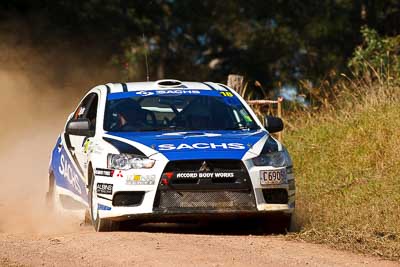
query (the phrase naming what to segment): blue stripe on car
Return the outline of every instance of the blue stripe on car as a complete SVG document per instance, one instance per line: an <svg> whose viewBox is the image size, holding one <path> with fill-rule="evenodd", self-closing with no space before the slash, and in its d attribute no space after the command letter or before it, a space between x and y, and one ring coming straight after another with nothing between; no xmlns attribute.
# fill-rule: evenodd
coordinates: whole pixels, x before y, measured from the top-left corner
<svg viewBox="0 0 400 267"><path fill-rule="evenodd" d="M153 95L162 96L176 96L180 95L209 96L221 96L219 92L215 90L184 89L180 89L172 88L174 89L152 90L134 91L126 92L112 93L107 96L107 100L111 100L122 99L124 98L142 96L142 97L149 96L155 96Z"/></svg>
<svg viewBox="0 0 400 267"><path fill-rule="evenodd" d="M143 144L156 150L161 153L170 160L199 159L217 159L221 158L230 159L242 159L246 152L267 133L259 130L257 131L210 131L188 132L108 132L108 134Z"/></svg>
<svg viewBox="0 0 400 267"><path fill-rule="evenodd" d="M65 150L64 146L59 146L62 142L61 137L57 140L57 144L53 151L52 155L52 159L51 166L55 179L56 185L70 191L75 194L79 196L87 203L88 197L85 184L79 172L72 163L70 158Z"/></svg>

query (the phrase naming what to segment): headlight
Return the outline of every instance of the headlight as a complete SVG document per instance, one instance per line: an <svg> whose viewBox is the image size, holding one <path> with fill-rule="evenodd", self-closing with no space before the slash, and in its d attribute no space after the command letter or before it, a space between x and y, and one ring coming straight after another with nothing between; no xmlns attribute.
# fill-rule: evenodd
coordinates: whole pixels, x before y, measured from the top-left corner
<svg viewBox="0 0 400 267"><path fill-rule="evenodd" d="M264 166L283 167L292 166L292 162L290 157L286 149L285 148L281 151L279 151L262 154L252 159L254 165L257 166Z"/></svg>
<svg viewBox="0 0 400 267"><path fill-rule="evenodd" d="M155 163L155 160L136 155L126 154L109 154L108 157L108 168L113 169L125 170L132 169L148 169L153 167Z"/></svg>

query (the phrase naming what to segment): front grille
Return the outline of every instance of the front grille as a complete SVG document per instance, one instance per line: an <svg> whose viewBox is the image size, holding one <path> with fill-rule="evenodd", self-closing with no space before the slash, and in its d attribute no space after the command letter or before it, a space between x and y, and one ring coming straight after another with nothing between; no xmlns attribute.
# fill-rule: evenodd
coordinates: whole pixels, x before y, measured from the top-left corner
<svg viewBox="0 0 400 267"><path fill-rule="evenodd" d="M133 206L137 206L141 204L143 200L144 195L143 191L133 191L129 192L119 192L114 195L113 200L112 202L113 206L128 206L126 207Z"/></svg>
<svg viewBox="0 0 400 267"><path fill-rule="evenodd" d="M288 194L286 189L263 189L262 192L266 203L271 204L287 204L288 202Z"/></svg>
<svg viewBox="0 0 400 267"><path fill-rule="evenodd" d="M192 192L161 191L159 198L160 202L158 208L161 209L196 209L219 210L219 209L244 210L255 208L255 203L253 199L252 193L246 192L227 191L205 192L202 191Z"/></svg>
<svg viewBox="0 0 400 267"><path fill-rule="evenodd" d="M256 208L255 200L250 179L247 171L243 163L239 160L187 160L183 161L170 161L164 170L162 178L159 185L154 204L154 210L165 212L169 212L190 210L191 212L200 211L231 210L247 210Z"/></svg>

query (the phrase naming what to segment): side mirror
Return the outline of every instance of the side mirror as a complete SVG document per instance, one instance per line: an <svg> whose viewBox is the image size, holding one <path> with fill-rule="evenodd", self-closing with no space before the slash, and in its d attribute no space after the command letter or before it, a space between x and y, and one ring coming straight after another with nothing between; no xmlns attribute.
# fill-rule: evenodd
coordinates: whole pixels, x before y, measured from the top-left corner
<svg viewBox="0 0 400 267"><path fill-rule="evenodd" d="M94 132L95 131L91 130L90 124L91 124L89 120L87 119L73 119L68 122L66 128L66 134L73 135L82 136L86 136L90 137L94 136Z"/></svg>
<svg viewBox="0 0 400 267"><path fill-rule="evenodd" d="M283 122L280 118L271 116L266 116L265 118L264 116L265 128L266 128L268 132L273 133L279 132L283 130L284 127Z"/></svg>

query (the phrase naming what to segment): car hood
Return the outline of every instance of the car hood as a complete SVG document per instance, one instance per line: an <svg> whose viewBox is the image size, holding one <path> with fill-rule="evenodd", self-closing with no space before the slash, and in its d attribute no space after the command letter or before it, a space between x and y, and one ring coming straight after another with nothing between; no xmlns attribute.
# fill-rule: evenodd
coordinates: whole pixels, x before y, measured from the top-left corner
<svg viewBox="0 0 400 267"><path fill-rule="evenodd" d="M143 144L161 153L170 160L210 159L241 159L249 149L264 136L268 134L266 131L260 129L250 131L246 130L226 131L193 131L171 132L108 132L107 134Z"/></svg>

